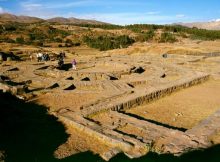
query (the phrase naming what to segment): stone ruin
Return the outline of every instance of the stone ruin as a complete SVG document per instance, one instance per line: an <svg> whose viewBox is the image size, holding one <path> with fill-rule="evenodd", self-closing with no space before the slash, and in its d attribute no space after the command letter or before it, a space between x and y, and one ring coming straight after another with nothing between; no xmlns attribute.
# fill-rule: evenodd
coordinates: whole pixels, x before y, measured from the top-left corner
<svg viewBox="0 0 220 162"><path fill-rule="evenodd" d="M190 88L213 79L219 80L220 76L219 70L216 61L205 57L208 68L203 68L204 63L203 56L189 56L169 55L165 60L162 56L148 55L126 56L128 55L116 56L113 55L109 57L92 58L85 62L79 63L77 70L61 71L55 68L50 68L54 63L43 63L39 64L27 63L18 63L12 66L5 66L1 65L1 78L0 89L6 92L10 92L22 99L31 100L44 104L50 104L49 101L44 101L40 98L45 95L52 98L57 97L63 102L63 106L56 105L50 108L50 113L56 116L68 127L70 127L93 138L95 142L107 145L108 149L101 152L97 152L101 157L107 161L119 153L123 153L131 158L137 158L145 155L149 152L155 152L159 154L171 154L179 156L190 151L208 148L214 145L220 144L220 141L214 138L220 131L220 109L206 118L190 129L180 129L161 123L143 118L137 115L131 115L126 111L142 105L146 105L153 102L182 90ZM58 152L64 147L62 145L56 152L58 158L61 158L72 155L71 151L63 155ZM71 96L80 96L67 101L64 95ZM106 119L97 117L104 114ZM216 57L219 61L220 58ZM194 61L200 59L200 61ZM11 70L17 68L17 70Z"/></svg>

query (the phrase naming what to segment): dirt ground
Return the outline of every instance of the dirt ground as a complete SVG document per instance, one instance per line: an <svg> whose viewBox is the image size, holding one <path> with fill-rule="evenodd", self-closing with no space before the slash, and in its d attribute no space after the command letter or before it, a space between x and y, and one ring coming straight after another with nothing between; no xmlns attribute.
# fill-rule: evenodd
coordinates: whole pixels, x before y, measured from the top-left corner
<svg viewBox="0 0 220 162"><path fill-rule="evenodd" d="M102 154L111 149L108 145L100 141L98 141L94 142L94 137L91 136L87 134L72 127L71 126L71 125L66 124L66 128L67 128L66 132L71 135L70 136L67 142L62 145L56 150L55 155L56 157L60 159L66 157L82 152L84 152L92 150L94 154Z"/></svg>
<svg viewBox="0 0 220 162"><path fill-rule="evenodd" d="M212 114L219 109L220 101L220 80L212 80L207 82L200 85L194 86L194 87L177 92L169 96L164 97L159 100L149 104L141 106L136 107L127 111L129 113L135 114L144 118L163 123L176 127L181 128L189 129L191 128Z"/></svg>
<svg viewBox="0 0 220 162"><path fill-rule="evenodd" d="M206 55L207 53L220 52L220 41L207 42L183 40L183 42L178 42L173 44L143 43L137 43L126 49L120 49L102 52L84 46L80 47L66 48L45 48L42 50L57 54L61 51L65 51L66 55L65 62L67 69L63 70L57 69L57 60L39 63L35 60L31 61L28 56L31 52L35 57L36 51L40 48L34 48L30 46L13 46L6 44L1 44L1 48L7 50L11 49L24 52L19 56L26 61L7 61L0 64L0 75L10 79L2 81L6 84L19 85L24 85L23 83L29 80L32 82L27 85L28 90L23 97L19 93L18 97L22 97L28 102L33 102L47 107L49 113L54 113L57 117L64 112L70 112L79 115L92 123L81 124L81 126L100 132L104 135L120 141L125 137L130 140L123 139L122 142L126 142L136 147L137 143L135 143L137 135L147 137L146 133L141 132L140 128L122 121L121 118L113 115L108 111L112 107L120 108L120 104L126 100L130 100L134 97L146 93L150 90L165 87L171 87L176 84L202 75L210 75L210 80L201 84L192 86L174 93L162 98L158 97L154 102L138 106L138 104L133 108L124 112L130 117L139 120L138 117L151 121L156 125L166 125L179 128L191 129L201 121L214 113L220 108L220 55L214 56ZM105 143L100 140L96 135L88 135L85 131L80 131L67 123L63 122L66 127L66 131L70 136L68 140L62 145L58 149L55 153L57 157L62 158L74 154L90 150L96 154L102 155L107 151L112 149L109 141ZM71 62L74 57L77 61L77 70L71 70ZM109 129L114 132L113 135L104 132ZM166 59L161 55L166 53L169 55ZM219 136L213 134L213 138L217 140ZM77 122L77 117L69 115ZM123 114L118 113L119 116Z"/></svg>

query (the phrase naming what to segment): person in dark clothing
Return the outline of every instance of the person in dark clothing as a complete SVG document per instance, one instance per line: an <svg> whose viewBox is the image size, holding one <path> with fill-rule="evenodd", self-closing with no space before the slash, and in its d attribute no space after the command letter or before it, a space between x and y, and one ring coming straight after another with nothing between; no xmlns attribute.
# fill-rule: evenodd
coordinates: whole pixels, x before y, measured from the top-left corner
<svg viewBox="0 0 220 162"><path fill-rule="evenodd" d="M76 70L76 64L77 64L75 59L73 59L72 64L72 69L75 70Z"/></svg>
<svg viewBox="0 0 220 162"><path fill-rule="evenodd" d="M62 69L63 65L64 65L64 61L62 56L59 56L58 59L58 68Z"/></svg>

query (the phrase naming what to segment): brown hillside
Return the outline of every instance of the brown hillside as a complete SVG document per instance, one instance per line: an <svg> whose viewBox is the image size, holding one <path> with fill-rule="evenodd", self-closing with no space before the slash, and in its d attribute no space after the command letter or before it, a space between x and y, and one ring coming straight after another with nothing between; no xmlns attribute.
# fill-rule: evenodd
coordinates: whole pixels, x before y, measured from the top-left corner
<svg viewBox="0 0 220 162"><path fill-rule="evenodd" d="M187 23L180 23L180 25L192 28L192 27L196 27L200 29L215 30L220 30L220 21L214 21L210 22L201 22Z"/></svg>
<svg viewBox="0 0 220 162"><path fill-rule="evenodd" d="M45 22L43 21L51 22L61 24L107 24L107 23L94 20L88 20L73 18L74 17L69 18L57 17L45 20L40 18L27 16L19 16L7 13L2 13L4 14L0 14L0 21L1 23L10 22L27 23L28 23Z"/></svg>
<svg viewBox="0 0 220 162"><path fill-rule="evenodd" d="M32 23L41 22L45 20L36 17L24 16L18 16L6 13L2 14L0 14L0 22L12 22L27 23Z"/></svg>

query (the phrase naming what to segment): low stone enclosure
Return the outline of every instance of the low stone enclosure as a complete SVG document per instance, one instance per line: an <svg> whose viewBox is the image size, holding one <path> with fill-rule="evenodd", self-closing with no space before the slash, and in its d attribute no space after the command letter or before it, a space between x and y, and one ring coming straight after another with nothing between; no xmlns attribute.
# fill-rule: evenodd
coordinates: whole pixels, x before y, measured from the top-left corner
<svg viewBox="0 0 220 162"><path fill-rule="evenodd" d="M135 158L143 156L150 151L156 152L160 154L173 154L178 156L187 152L195 150L207 148L213 146L213 141L209 138L212 136L220 129L220 110L191 129L184 132L176 129L168 128L143 120L127 115L123 111L142 104L146 104L166 95L168 95L183 88L185 88L207 81L209 77L208 75L203 75L198 77L192 78L187 81L180 83L176 83L174 86L155 89L150 90L149 92L137 95L132 94L121 100L116 99L88 107L82 110L81 114L75 113L67 110L56 114L60 119L78 129L111 146L113 148L102 155L103 159L108 160L118 153L123 152L130 158ZM106 111L114 120L114 124L98 123L91 119L92 117ZM140 130L141 134L131 134L122 133L116 129L119 127L123 127L126 125L131 125L135 128Z"/></svg>
<svg viewBox="0 0 220 162"><path fill-rule="evenodd" d="M61 122L65 125L70 136L67 142L59 147L55 152L55 156L59 158L63 158L78 152L88 150L98 154L107 161L119 153L123 153L131 158L137 158L145 155L149 152L155 152L159 154L172 154L176 156L195 150L208 148L215 145L220 144L219 136L220 130L220 101L218 97L220 94L220 57L211 55L203 59L203 56L195 56L169 55L165 58L159 55L140 55L115 55L103 57L79 58L77 70L60 70L56 68L54 62L41 63L29 62L19 62L11 64L7 63L1 65L1 78L0 89L6 92L10 92L20 98L29 102L34 102L47 106L50 113L58 117ZM187 90L191 90L189 96L193 97L197 96L199 101L210 97L214 99L207 100L210 106L204 109L199 109L199 103L192 103L180 93L183 92L188 93ZM166 106L166 111L159 107L166 105L163 99L168 99L172 101L172 96L179 95L180 103L172 102L177 104L178 110L171 105ZM90 139L83 147L75 139L77 134ZM190 126L185 126L181 122L187 121L187 118L193 121ZM161 101L162 105L154 106L158 101ZM189 107L181 107L182 102ZM154 112L150 107L158 110ZM84 138L79 139L84 143ZM188 114L192 114L189 118ZM71 61L67 59L66 62Z"/></svg>

